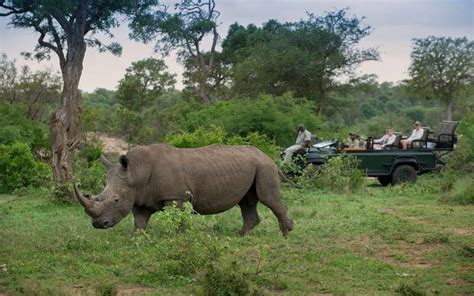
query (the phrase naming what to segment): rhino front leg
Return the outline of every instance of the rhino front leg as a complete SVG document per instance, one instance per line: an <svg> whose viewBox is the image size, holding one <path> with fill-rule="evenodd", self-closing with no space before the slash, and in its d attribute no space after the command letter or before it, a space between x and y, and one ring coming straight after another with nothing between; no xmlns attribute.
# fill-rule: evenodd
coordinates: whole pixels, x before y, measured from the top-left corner
<svg viewBox="0 0 474 296"><path fill-rule="evenodd" d="M156 211L145 207L133 207L133 210L132 210L134 218L134 226L135 230L145 230L146 228L151 215Z"/></svg>

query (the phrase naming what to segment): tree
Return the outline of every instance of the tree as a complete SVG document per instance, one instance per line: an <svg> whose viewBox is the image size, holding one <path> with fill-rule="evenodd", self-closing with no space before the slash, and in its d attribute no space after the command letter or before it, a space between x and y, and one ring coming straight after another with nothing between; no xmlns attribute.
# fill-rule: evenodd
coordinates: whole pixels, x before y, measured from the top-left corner
<svg viewBox="0 0 474 296"><path fill-rule="evenodd" d="M366 61L379 59L376 48L361 49L357 47L361 40L370 34L371 27L362 23L364 19L348 15L348 9L342 9L319 16L309 14L307 20L283 24L274 20L268 21L261 29L252 24L245 28L236 24L231 27L227 36L223 43L223 53L232 56L234 86L237 91L254 95L259 92L264 92L279 95L287 91L292 91L298 96L303 96L316 102L319 116L322 113L330 92L336 88L338 84L336 77L352 75L355 67Z"/></svg>
<svg viewBox="0 0 474 296"><path fill-rule="evenodd" d="M25 105L25 114L28 119L38 121L45 118L49 105L54 101L58 101L61 85L61 80L59 76L50 69L41 70L33 72L28 66L24 66L18 71L14 60L8 60L7 56L3 54L0 60L0 100L5 100L11 103L19 103Z"/></svg>
<svg viewBox="0 0 474 296"><path fill-rule="evenodd" d="M0 16L11 16L10 24L19 28L32 28L39 33L38 43L35 49L34 57L40 60L49 57L52 52L58 57L63 80L63 87L59 109L51 116L50 126L53 156L52 161L54 179L61 185L67 184L72 178L71 154L80 139L78 131L81 106L81 96L78 87L82 72L85 53L88 46L95 47L102 51L109 51L115 54L121 54L121 46L116 43L105 44L97 38L98 32L111 36L110 30L119 25L116 15L122 13L131 17L139 13L147 11L147 7L157 3L151 0L136 1L118 0L114 1L106 0L99 0L95 1L85 0L72 1L68 0L56 0L44 1L26 0L22 1L0 0Z"/></svg>
<svg viewBox="0 0 474 296"><path fill-rule="evenodd" d="M413 48L411 55L411 64L409 68L409 73L412 79L408 81L409 87L417 93L424 97L437 99L443 101L446 107L446 120L452 120L453 104L460 92L465 89L472 80L474 76L474 42L469 40L465 37L459 38L429 36L426 38L414 39Z"/></svg>
<svg viewBox="0 0 474 296"><path fill-rule="evenodd" d="M118 89L116 94L119 102L128 108L135 111L139 111L155 102L158 96L159 96L165 91L167 91L173 88L176 82L174 74L170 74L167 70L166 64L161 60L152 58L148 58L137 62L133 62L131 67L127 68L125 76L119 83Z"/></svg>
<svg viewBox="0 0 474 296"><path fill-rule="evenodd" d="M135 19L131 25L132 30L131 37L145 42L149 42L157 39L156 49L166 55L172 50L178 50L178 55L183 64L187 59L192 59L197 70L194 75L194 80L197 84L195 91L200 101L210 106L211 102L210 93L211 87L207 81L214 71L216 51L219 35L217 31L219 12L215 10L215 0L201 1L203 0L182 0L176 4L174 13L167 13L167 6L161 6L156 12L147 14ZM207 35L211 35L211 43L210 47L207 51L203 49L203 44Z"/></svg>
<svg viewBox="0 0 474 296"><path fill-rule="evenodd" d="M14 86L16 82L18 72L14 60L9 60L6 54L2 53L0 57L0 100L6 100L12 103L15 99L15 94L16 94Z"/></svg>
<svg viewBox="0 0 474 296"><path fill-rule="evenodd" d="M16 97L16 101L23 103L27 106L26 117L32 120L39 120L43 118L47 115L48 108L51 103L59 101L61 85L61 79L59 75L49 70L43 70L32 72L29 67L23 66L21 69L19 78L15 85Z"/></svg>
<svg viewBox="0 0 474 296"><path fill-rule="evenodd" d="M189 58L184 62L183 83L185 87L184 91L189 92L194 94L199 93L199 88L200 90L202 82L204 79L208 92L209 101L215 101L219 99L227 99L228 84L230 77L230 70L223 54L216 51L214 59L214 65L211 72L204 78L201 68L194 58ZM210 54L206 52L203 56L206 63L208 63L210 58Z"/></svg>

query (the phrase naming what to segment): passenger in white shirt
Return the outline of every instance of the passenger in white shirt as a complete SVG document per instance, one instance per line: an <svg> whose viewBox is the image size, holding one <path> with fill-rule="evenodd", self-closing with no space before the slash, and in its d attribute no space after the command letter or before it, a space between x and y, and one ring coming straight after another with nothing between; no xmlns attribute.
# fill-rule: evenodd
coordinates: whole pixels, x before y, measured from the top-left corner
<svg viewBox="0 0 474 296"><path fill-rule="evenodd" d="M304 148L309 147L310 142L312 137L312 135L308 130L307 131L302 123L298 127L297 134L295 142L295 144L287 148L284 152L285 152L284 163L288 163L291 159L293 154L297 151Z"/></svg>
<svg viewBox="0 0 474 296"><path fill-rule="evenodd" d="M387 134L383 136L383 137L379 139L373 140L374 145L373 146L374 149L382 149L386 146L388 145L392 145L395 141L396 140L396 136L393 131L393 128L388 128L387 130Z"/></svg>
<svg viewBox="0 0 474 296"><path fill-rule="evenodd" d="M423 137L424 131L421 127L421 126L420 122L416 121L415 124L415 128L412 132L412 133L408 139L401 140L401 142L403 149L407 149L408 144L412 144L413 141L421 139Z"/></svg>

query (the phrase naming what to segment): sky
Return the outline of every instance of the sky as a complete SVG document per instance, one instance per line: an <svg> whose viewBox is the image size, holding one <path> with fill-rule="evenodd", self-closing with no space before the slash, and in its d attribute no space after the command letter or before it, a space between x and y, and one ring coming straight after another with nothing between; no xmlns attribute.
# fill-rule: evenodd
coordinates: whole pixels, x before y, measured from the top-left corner
<svg viewBox="0 0 474 296"><path fill-rule="evenodd" d="M410 55L413 38L422 38L430 35L454 37L467 37L474 40L474 0L309 0L216 0L216 9L221 13L220 18L219 33L224 38L230 25L236 22L242 25L255 24L259 26L271 19L276 19L282 22L305 19L307 11L319 15L325 12L349 7L349 14L366 18L364 22L372 27L372 33L360 42L360 47L377 47L381 55L381 61L366 62L357 69L357 74L377 74L379 82L388 81L396 83L408 77L408 68L410 64ZM163 58L153 50L154 45L137 43L128 39L128 28L125 24L113 31L115 40L123 46L122 56L117 57L107 53L98 53L94 48L89 48L86 53L80 87L83 91L92 91L97 88L115 89L125 70L132 62L149 57ZM4 17L0 19L0 53L5 52L10 59L16 59L18 66L26 64L33 69L49 68L59 70L57 56L52 56L51 60L39 63L34 61L25 61L19 53L29 51L35 47L39 35L32 30L12 28L8 24L8 19ZM177 61L174 54L164 58L170 72L177 73L177 88L182 88L181 79L182 67ZM174 3L170 0L166 0L165 3Z"/></svg>

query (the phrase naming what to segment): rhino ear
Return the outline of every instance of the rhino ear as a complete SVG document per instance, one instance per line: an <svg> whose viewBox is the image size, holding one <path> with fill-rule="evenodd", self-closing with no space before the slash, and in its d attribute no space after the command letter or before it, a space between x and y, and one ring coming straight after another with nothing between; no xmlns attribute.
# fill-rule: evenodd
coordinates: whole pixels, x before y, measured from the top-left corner
<svg viewBox="0 0 474 296"><path fill-rule="evenodd" d="M121 157L120 155L119 161L122 166L124 169L125 171L128 167L129 159L125 156L127 155L122 155Z"/></svg>

